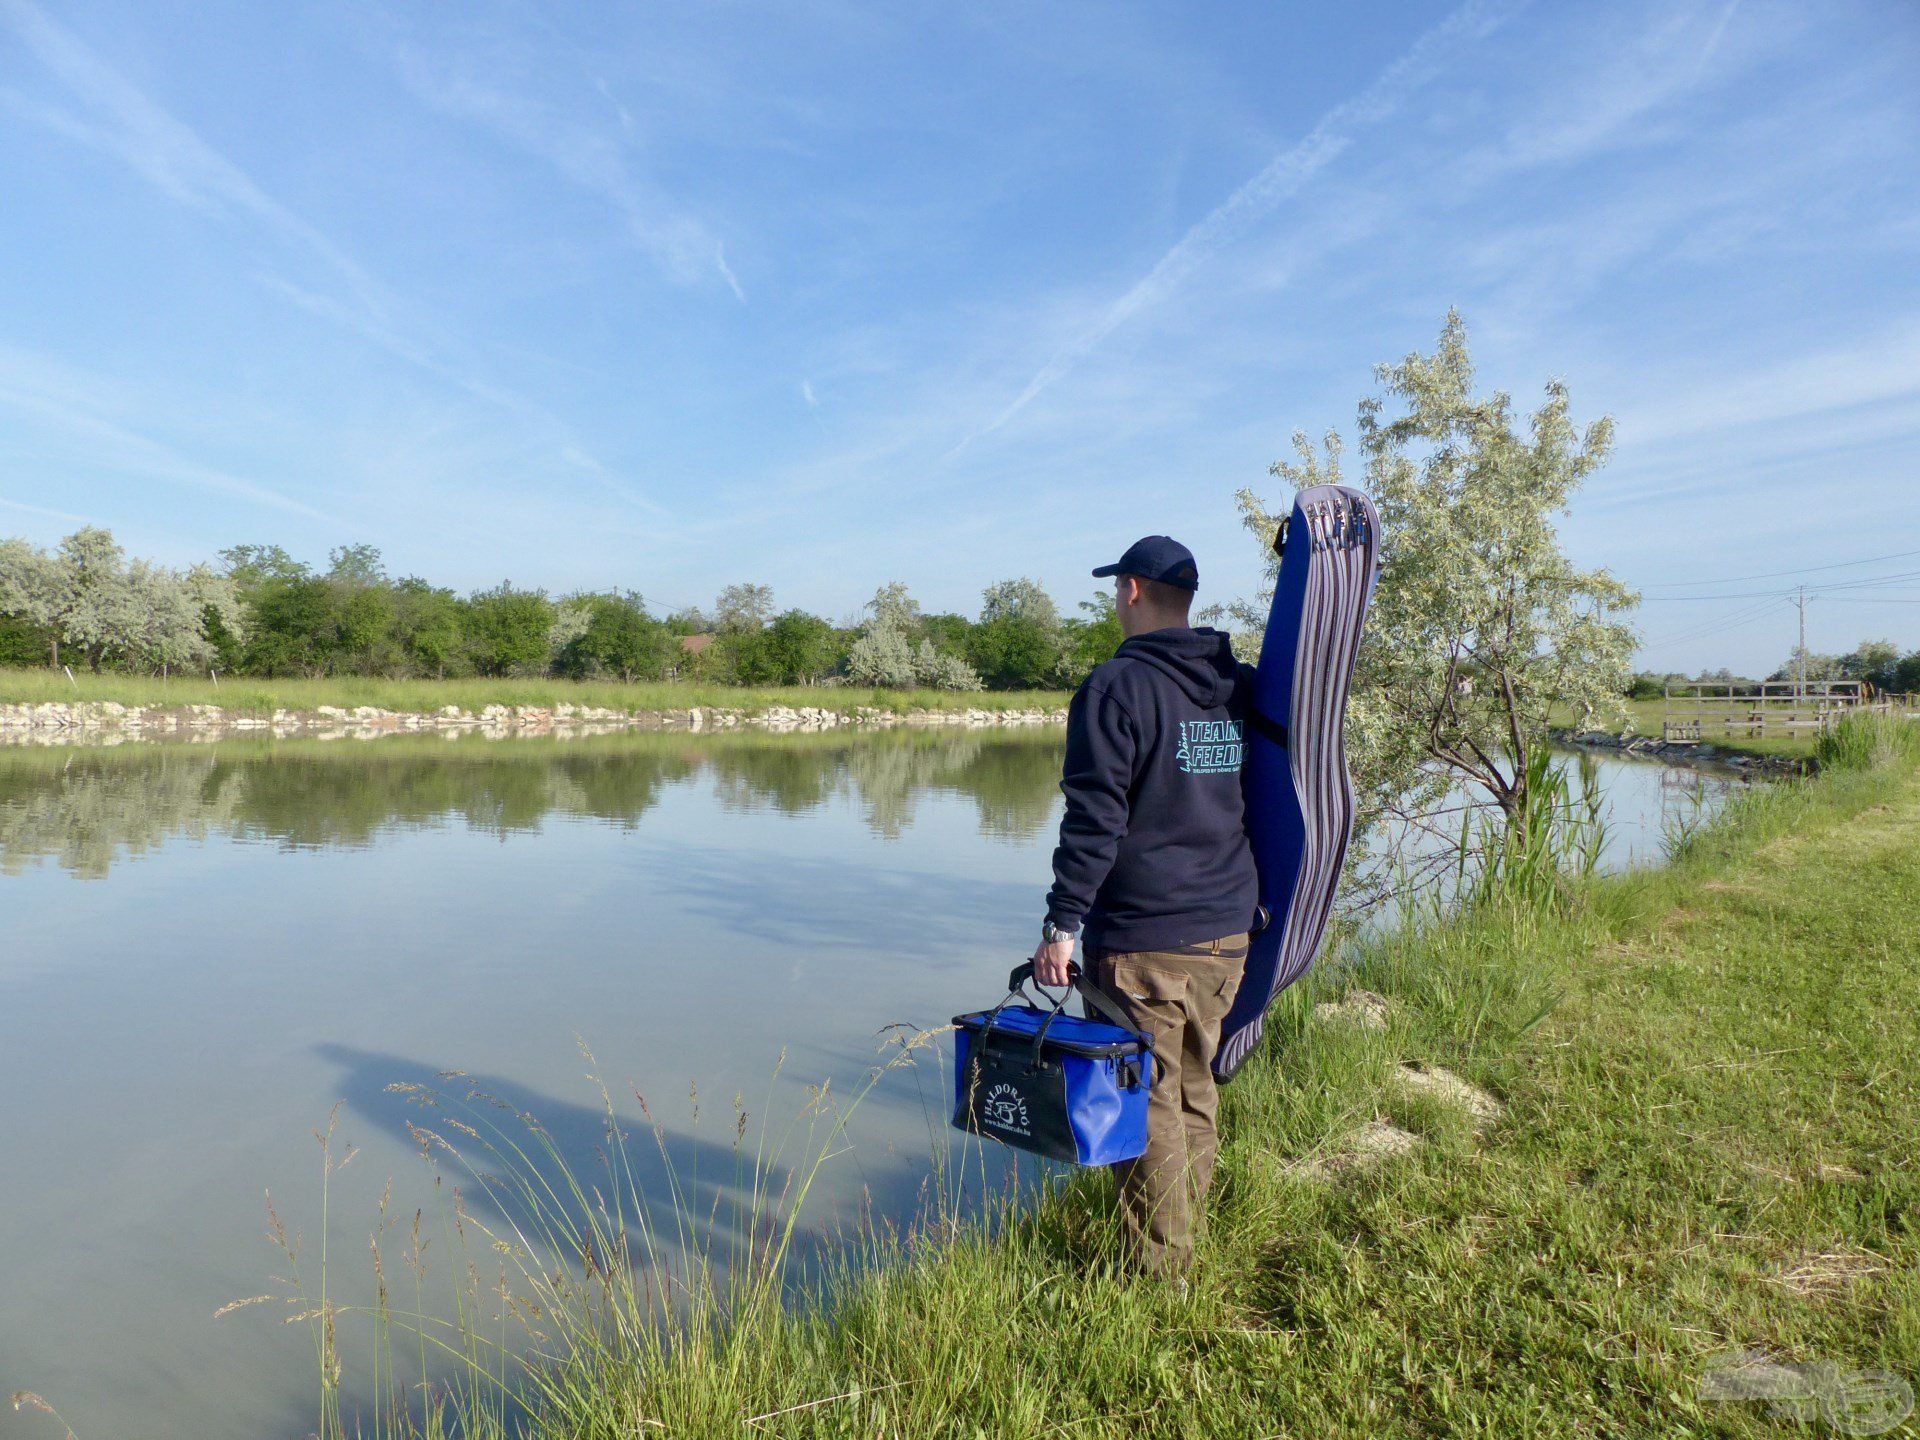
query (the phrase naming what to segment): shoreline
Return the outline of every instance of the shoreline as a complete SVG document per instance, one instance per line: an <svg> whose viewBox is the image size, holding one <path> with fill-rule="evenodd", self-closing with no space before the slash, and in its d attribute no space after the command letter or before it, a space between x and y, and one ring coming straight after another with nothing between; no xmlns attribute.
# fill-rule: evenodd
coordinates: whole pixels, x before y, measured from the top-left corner
<svg viewBox="0 0 1920 1440"><path fill-rule="evenodd" d="M397 734L481 735L488 738L603 735L627 732L676 732L694 734L754 729L772 734L929 728L992 729L1065 725L1066 708L991 709L982 707L894 710L864 704L845 709L777 704L760 707L695 706L628 711L606 706L562 703L547 706L491 704L476 710L452 704L430 711L323 705L308 709L276 708L268 714L210 704L134 705L104 700L0 704L0 743L59 744L81 739L117 742L184 738L204 740L245 737L374 739Z"/></svg>
<svg viewBox="0 0 1920 1440"><path fill-rule="evenodd" d="M1565 747L1651 760L1678 767L1728 771L1752 777L1781 778L1812 774L1815 768L1812 758L1752 753L1704 742L1684 743L1667 742L1654 737L1566 727L1549 730L1550 742Z"/></svg>

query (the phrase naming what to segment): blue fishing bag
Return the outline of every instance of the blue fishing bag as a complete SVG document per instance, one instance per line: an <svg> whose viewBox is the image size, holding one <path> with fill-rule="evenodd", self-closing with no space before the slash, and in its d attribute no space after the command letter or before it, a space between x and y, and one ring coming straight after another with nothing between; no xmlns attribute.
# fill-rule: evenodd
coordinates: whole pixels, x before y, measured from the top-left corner
<svg viewBox="0 0 1920 1440"><path fill-rule="evenodd" d="M955 1016L955 1127L1040 1155L1087 1166L1103 1166L1138 1157L1146 1148L1148 1103L1154 1062L1150 1037L1132 1027L1123 1011L1072 966L1069 984L1102 1019L1076 1017L1065 1012L1065 994L1057 1001L1041 989L1047 1007L1026 1003L1025 983L1033 977L1031 961L1011 972L1007 997L990 1010Z"/></svg>

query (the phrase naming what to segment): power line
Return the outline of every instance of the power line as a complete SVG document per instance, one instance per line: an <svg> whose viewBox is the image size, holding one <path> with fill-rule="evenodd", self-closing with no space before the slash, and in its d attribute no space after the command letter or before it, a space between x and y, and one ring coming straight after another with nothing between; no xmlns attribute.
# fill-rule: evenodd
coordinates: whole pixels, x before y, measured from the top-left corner
<svg viewBox="0 0 1920 1440"><path fill-rule="evenodd" d="M1694 625L1670 635L1651 638L1644 643L1648 645L1668 645L1693 641L1740 628L1771 615L1784 597L1771 596L1760 604L1744 607L1732 614Z"/></svg>
<svg viewBox="0 0 1920 1440"><path fill-rule="evenodd" d="M1764 579L1788 577L1897 559L1920 555L1920 549L1811 567L1730 577L1680 582L1654 582L1649 586L1635 587L1662 589L1733 583Z"/></svg>
<svg viewBox="0 0 1920 1440"><path fill-rule="evenodd" d="M1824 594L1839 590L1860 590L1920 578L1920 571L1907 571L1846 581L1829 582L1825 584L1797 587L1807 591ZM1782 593L1774 591L1734 592L1706 595L1642 596L1643 603L1708 602L1724 600L1772 597Z"/></svg>

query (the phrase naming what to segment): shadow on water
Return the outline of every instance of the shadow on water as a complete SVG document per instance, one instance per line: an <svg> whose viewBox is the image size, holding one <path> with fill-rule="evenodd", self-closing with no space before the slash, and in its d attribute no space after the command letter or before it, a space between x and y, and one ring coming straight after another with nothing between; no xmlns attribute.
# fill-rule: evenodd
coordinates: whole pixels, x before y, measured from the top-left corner
<svg viewBox="0 0 1920 1440"><path fill-rule="evenodd" d="M948 795L973 799L982 835L1013 842L1030 841L1047 826L1057 795L1058 733L897 731L857 736L680 735L636 734L563 740L397 737L375 741L233 740L210 744L151 743L59 749L0 749L0 872L17 873L48 857L74 874L95 878L174 839L232 838L296 849L365 847L383 835L460 823L473 832L506 836L535 830L558 816L635 829L672 789L706 780L724 810L799 815L849 801L872 833L891 839L911 828L921 796Z"/></svg>
<svg viewBox="0 0 1920 1440"><path fill-rule="evenodd" d="M414 1145L460 1188L465 1205L494 1228L505 1226L531 1235L556 1217L531 1212L521 1181L534 1180L554 1195L599 1194L610 1207L622 1199L640 1200L671 1241L676 1212L689 1217L694 1229L712 1237L717 1258L750 1237L750 1218L745 1212L755 1179L751 1136L740 1144L720 1143L648 1119L636 1095L615 1096L610 1109L563 1100L496 1075L442 1069L403 1057L336 1043L316 1045L316 1054L340 1070L339 1094L351 1113L401 1142ZM776 1160L761 1162L759 1184L775 1197L787 1192L794 1178L793 1166ZM427 1131L445 1141L460 1159L422 1141ZM461 1172L470 1166L478 1184Z"/></svg>
<svg viewBox="0 0 1920 1440"><path fill-rule="evenodd" d="M833 1134L834 1109L822 1106L815 1116L756 1115L735 1108L701 1120L726 1136L719 1141L668 1125L650 1099L613 1089L610 1102L581 1103L558 1098L498 1075L441 1069L424 1062L338 1043L323 1043L314 1052L339 1070L338 1092L349 1113L401 1143L416 1147L461 1190L463 1204L495 1231L504 1226L531 1236L562 1216L534 1212L524 1181L533 1181L543 1194L561 1197L569 1224L583 1224L582 1203L617 1205L652 1226L662 1263L680 1262L683 1238L699 1246L700 1257L722 1271L787 1220L816 1157L829 1143L861 1177L859 1210L849 1216L800 1210L791 1256L796 1278L804 1278L825 1252L843 1238L842 1227L911 1210L928 1157L861 1157ZM913 1083L904 1064L866 1098L909 1104Z"/></svg>

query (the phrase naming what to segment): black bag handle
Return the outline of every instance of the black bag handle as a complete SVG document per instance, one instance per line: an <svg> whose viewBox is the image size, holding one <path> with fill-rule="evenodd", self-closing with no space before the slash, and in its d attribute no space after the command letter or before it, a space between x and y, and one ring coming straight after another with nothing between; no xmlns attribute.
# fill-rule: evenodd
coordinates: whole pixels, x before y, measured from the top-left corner
<svg viewBox="0 0 1920 1440"><path fill-rule="evenodd" d="M1070 961L1068 965L1068 991L1077 990L1088 1007L1110 1023L1138 1037L1146 1050L1159 1062L1152 1036L1137 1027L1130 1017L1087 976L1080 966ZM1035 982L1041 996L1052 1003L1052 1011L1037 1029L1033 1056L1037 1065L1042 1041L1053 1022L1065 1009L1065 994L1057 1001ZM1015 967L1009 976L1010 1000L1014 994L1023 994L1026 983L1033 979L1033 963L1029 960ZM1003 1000L983 1022L990 1027L991 1020L1008 1001Z"/></svg>

